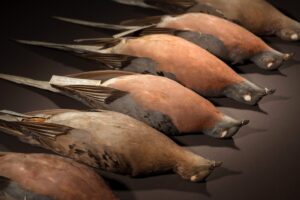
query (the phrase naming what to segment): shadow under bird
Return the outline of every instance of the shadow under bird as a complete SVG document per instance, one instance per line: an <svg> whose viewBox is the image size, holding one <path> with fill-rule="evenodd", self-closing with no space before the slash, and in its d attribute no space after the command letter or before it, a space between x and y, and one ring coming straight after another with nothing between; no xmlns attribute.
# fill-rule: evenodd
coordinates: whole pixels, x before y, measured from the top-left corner
<svg viewBox="0 0 300 200"><path fill-rule="evenodd" d="M285 15L265 0L129 0L113 0L113 1L125 4L133 5L158 9L162 10L168 13L178 14L188 12L203 12L225 18L237 23L254 33L260 35L275 35L283 40L292 41L300 41L300 24L296 20L292 19Z"/></svg>
<svg viewBox="0 0 300 200"><path fill-rule="evenodd" d="M249 120L243 120L239 121L228 116L222 113L211 103L194 92L167 78L150 75L133 74L128 72L106 71L96 71L69 75L72 77L53 76L50 82L44 81L38 81L22 77L0 74L0 78L20 84L27 85L65 95L75 99L81 102L91 108L99 108L123 113L144 122L150 126L168 135L180 135L201 132L215 138L229 138L235 135L242 126L248 124Z"/></svg>
<svg viewBox="0 0 300 200"><path fill-rule="evenodd" d="M180 176L184 179L194 182L202 181L208 177L215 168L220 166L221 162L208 160L181 147L164 135L143 123L123 114L114 112L101 110L95 111L81 111L60 109L53 110L37 111L24 114L15 113L11 111L2 111L2 115L0 115L0 127L3 132L18 137L21 141L48 149L93 167L105 170L110 172L134 176L147 176L152 174L172 171ZM66 174L66 169L62 171ZM49 172L49 169L43 172Z"/></svg>
<svg viewBox="0 0 300 200"><path fill-rule="evenodd" d="M222 61L204 49L184 39L175 36L163 34L154 34L136 38L118 38L100 39L92 45L61 44L32 41L23 41L19 40L19 42L36 46L41 46L68 51L70 51L84 57L96 60L112 68L142 73L148 73L156 75L162 75L171 79L175 80L184 86L192 90L205 97L220 97L225 96L240 102L251 105L257 104L264 96L273 94L276 90L261 87L247 80L239 75Z"/></svg>
<svg viewBox="0 0 300 200"><path fill-rule="evenodd" d="M3 200L79 200L118 200L102 179L90 168L84 165L69 159L57 156L44 154L24 154L18 153L0 152L0 199Z"/></svg>
<svg viewBox="0 0 300 200"><path fill-rule="evenodd" d="M224 60L234 63L242 63L246 60L250 60L261 68L268 70L278 69L283 63L285 61L291 58L292 54L284 54L276 50L269 46L261 39L242 27L227 20L211 15L200 13L188 13L183 15L173 16L154 16L141 19L129 20L121 22L120 25L108 24L91 22L79 20L60 17L54 17L57 19L64 21L87 26L117 30L126 31L115 36L115 37L126 36L140 36L152 34L164 33L174 35L185 39L205 49L211 53ZM82 40L85 41L93 41L91 40Z"/></svg>

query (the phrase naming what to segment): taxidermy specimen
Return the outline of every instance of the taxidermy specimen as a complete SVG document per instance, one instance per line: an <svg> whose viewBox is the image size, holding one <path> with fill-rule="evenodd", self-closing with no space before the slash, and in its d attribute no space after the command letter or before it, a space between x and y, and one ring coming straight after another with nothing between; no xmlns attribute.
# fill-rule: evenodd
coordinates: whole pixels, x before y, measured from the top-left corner
<svg viewBox="0 0 300 200"><path fill-rule="evenodd" d="M281 12L265 0L113 0L120 3L159 9L169 13L178 14L188 12L202 12L218 16L223 17L239 24L254 33L260 35L275 35L283 40L292 41L299 41L300 37L300 23L288 17Z"/></svg>
<svg viewBox="0 0 300 200"><path fill-rule="evenodd" d="M55 18L69 22L82 25L115 30L128 30L123 33L116 35L116 37L125 36L139 36L162 33L174 35L185 39L194 43L220 58L233 64L242 63L246 60L250 60L261 68L268 70L278 69L284 61L289 60L292 54L284 54L276 50L269 46L261 39L242 27L227 20L215 16L202 13L188 13L183 15L173 16L156 16L148 17L143 19L129 20L123 22L119 25L90 22L80 20L58 17ZM80 40L83 41L87 41L92 42L92 39Z"/></svg>
<svg viewBox="0 0 300 200"><path fill-rule="evenodd" d="M2 111L0 123L1 131L17 137L22 141L30 144L40 146L93 167L105 170L110 172L134 176L146 176L155 173L160 173L172 171L180 176L184 179L194 182L202 181L217 167L221 165L221 162L208 160L181 147L164 135L143 123L123 114L114 112L101 110L93 111L81 111L73 110L57 109L55 110L36 111L24 114L15 113L11 111ZM49 173L48 169L41 172ZM64 184L59 184L61 190ZM66 173L66 169L61 172ZM14 176L19 176L16 172ZM41 188L45 188L44 183ZM4 172L1 169L0 174ZM12 170L10 166L8 170ZM21 176L18 178L25 178Z"/></svg>
<svg viewBox="0 0 300 200"><path fill-rule="evenodd" d="M225 96L246 104L253 105L257 104L264 96L274 93L275 90L261 87L247 80L236 73L227 65L222 61L202 48L184 39L175 36L163 34L154 34L136 38L121 38L99 39L95 45L73 45L49 43L30 41L19 41L19 42L32 45L43 46L70 51L85 57L97 60L113 68L142 73L148 73L156 75L161 74L178 82L190 89L205 97L220 97Z"/></svg>
<svg viewBox="0 0 300 200"><path fill-rule="evenodd" d="M208 101L192 91L169 79L157 76L136 74L126 75L129 72L105 71L96 71L70 75L75 78L57 76L53 76L50 82L44 81L38 81L22 77L0 74L0 78L24 85L27 85L62 94L73 98L81 102L91 108L99 108L123 113L144 122L150 126L168 135L179 135L202 132L207 135L217 138L230 138L244 125L250 121L246 120L238 121L222 113L212 104Z"/></svg>

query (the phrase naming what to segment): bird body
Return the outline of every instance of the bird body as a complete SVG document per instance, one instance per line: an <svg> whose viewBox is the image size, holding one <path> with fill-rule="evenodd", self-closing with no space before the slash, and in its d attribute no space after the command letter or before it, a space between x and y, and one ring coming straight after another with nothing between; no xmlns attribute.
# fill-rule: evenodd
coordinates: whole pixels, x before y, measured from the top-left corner
<svg viewBox="0 0 300 200"><path fill-rule="evenodd" d="M154 34L161 33L172 34L194 43L220 58L231 63L241 63L247 60L250 60L263 69L270 70L278 69L282 65L284 61L290 59L291 54L284 54L274 49L268 45L261 39L246 29L236 24L222 18L207 14L201 13L187 13L175 16L153 16L139 19L127 20L122 22L118 25L100 23L90 22L60 17L56 17L57 19L81 25L107 29L128 30L123 33L117 34L116 37L125 36L141 36L149 34ZM81 40L82 41L91 41L91 39Z"/></svg>
<svg viewBox="0 0 300 200"><path fill-rule="evenodd" d="M74 52L82 56L102 62L111 67L128 71L132 71L142 73L150 73L154 75L162 75L171 79L175 80L184 86L192 90L205 97L220 97L225 96L240 102L252 105L256 104L265 96L273 93L274 91L259 86L247 80L236 73L227 65L222 61L207 51L192 43L181 38L170 35L162 34L154 34L136 38L100 39L92 46L88 52L89 44L85 48L81 48L82 45L72 45L48 43L31 41L19 41L22 43L59 49L64 48L64 50ZM94 50L96 45L99 50ZM249 95L252 98L244 98Z"/></svg>
<svg viewBox="0 0 300 200"><path fill-rule="evenodd" d="M76 199L81 200L115 200L117 199L102 179L90 168L69 159L57 156L44 154L35 154L7 153L0 152L0 200L25 200L23 199L31 200L37 199L40 200L72 200Z"/></svg>
<svg viewBox="0 0 300 200"><path fill-rule="evenodd" d="M193 181L199 181L204 179L221 163L208 160L189 151L177 145L171 140L159 132L143 123L123 114L103 110L87 111L65 110L61 109L59 110L49 110L26 113L26 116L4 112L0 117L0 127L3 132L18 137L21 141L48 149L57 153L93 167L120 174L135 176L142 176L171 171L180 175L182 178Z"/></svg>
<svg viewBox="0 0 300 200"><path fill-rule="evenodd" d="M139 6L159 9L169 13L176 14L188 12L203 12L225 18L237 23L254 33L260 35L275 35L284 40L291 41L299 41L300 37L300 23L288 17L281 12L265 0L225 0L137 0L133 1L121 0L113 0L120 3Z"/></svg>
<svg viewBox="0 0 300 200"><path fill-rule="evenodd" d="M132 74L126 76L124 71L118 74L113 70L110 77L108 71L103 72L98 71L75 74L63 77L59 76L53 76L50 82L43 82L21 77L1 74L0 78L17 83L36 87L65 95L75 99L81 102L91 108L100 108L123 113L141 121L162 132L169 135L178 135L202 132L212 137L219 138L226 138L231 137L244 125L249 122L246 120L238 121L222 113L211 103L194 92L167 78L150 75Z"/></svg>

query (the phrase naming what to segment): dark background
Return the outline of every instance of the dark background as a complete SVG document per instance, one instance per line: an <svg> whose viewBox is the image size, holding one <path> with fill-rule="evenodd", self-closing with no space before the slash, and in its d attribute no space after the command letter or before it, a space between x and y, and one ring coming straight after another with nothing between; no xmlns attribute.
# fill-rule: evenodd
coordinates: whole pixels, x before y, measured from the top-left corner
<svg viewBox="0 0 300 200"><path fill-rule="evenodd" d="M225 161L223 167L210 176L206 183L191 183L183 180L176 175L166 175L140 179L134 179L127 177L103 173L114 191L122 199L182 199L186 200L203 199L250 199L300 199L300 162L299 158L300 138L299 126L300 112L299 106L300 98L299 90L300 86L300 52L299 43L290 43L281 41L276 38L269 37L264 39L274 47L284 52L292 52L296 53L294 60L287 63L277 72L265 72L250 64L235 69L244 76L257 83L277 90L275 95L265 98L258 107L245 106L227 99L218 99L212 100L226 113L238 118L248 119L252 122L238 133L233 140L217 140L202 136L187 136L174 138L178 143L208 158ZM99 69L99 64L81 59L62 52L21 45L9 40L14 38L40 40L59 42L70 42L75 38L110 36L111 32L87 28L58 21L50 17L55 15L107 22L117 22L124 19L160 14L161 12L120 5L106 0L72 1L53 1L48 0L32 1L21 1L11 0L1 2L0 72L21 75L43 80L48 80L52 74L61 75L83 71ZM8 109L20 112L60 107L67 108L85 108L80 104L68 98L42 91L12 84L4 81L0 81L1 100L0 109ZM6 149L19 152L44 152L43 150L23 144L8 136L0 133L0 149ZM300 19L298 0L270 1L286 13L299 21Z"/></svg>

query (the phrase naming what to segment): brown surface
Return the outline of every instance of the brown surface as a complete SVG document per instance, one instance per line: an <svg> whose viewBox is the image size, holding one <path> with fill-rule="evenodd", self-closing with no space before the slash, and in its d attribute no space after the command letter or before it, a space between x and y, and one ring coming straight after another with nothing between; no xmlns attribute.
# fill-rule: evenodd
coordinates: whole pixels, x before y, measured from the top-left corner
<svg viewBox="0 0 300 200"><path fill-rule="evenodd" d="M299 156L300 140L299 127L300 109L299 105L300 99L300 50L299 43L289 43L273 38L267 38L271 45L282 51L297 53L294 60L286 63L280 72L265 72L251 65L235 68L244 76L255 82L277 89L276 94L263 100L259 108L243 105L227 99L218 99L218 104L222 106L225 112L237 118L246 118L251 120L250 124L242 129L233 140L220 141L206 136L192 136L176 137L177 141L204 156L212 159L224 161L223 168L215 171L206 183L192 184L175 175L168 175L139 179L132 179L127 177L105 174L115 193L122 199L150 200L157 199L187 200L208 199L218 200L235 199L251 200L256 199L270 199L275 200L300 198L300 165ZM8 38L32 39L59 42L69 42L73 39L78 38L108 36L108 32L90 29L53 20L50 16L57 15L95 21L116 22L127 19L163 14L159 12L114 4L108 1L93 0L88 3L81 1L14 1L9 5L3 2L1 8L1 48L1 72L23 75L39 79L48 80L52 74L70 74L85 70L97 69L98 65L69 55L65 53L38 48L27 47L11 42ZM84 108L81 104L66 97L24 87L1 81L0 85L1 97L1 108L11 109L22 112L34 110L62 107L67 108ZM13 138L0 134L0 143L10 150L26 152L39 152L43 150L20 143ZM299 8L299 1L295 0L280 1L272 0L278 6L300 21ZM0 149L4 148L0 144Z"/></svg>

